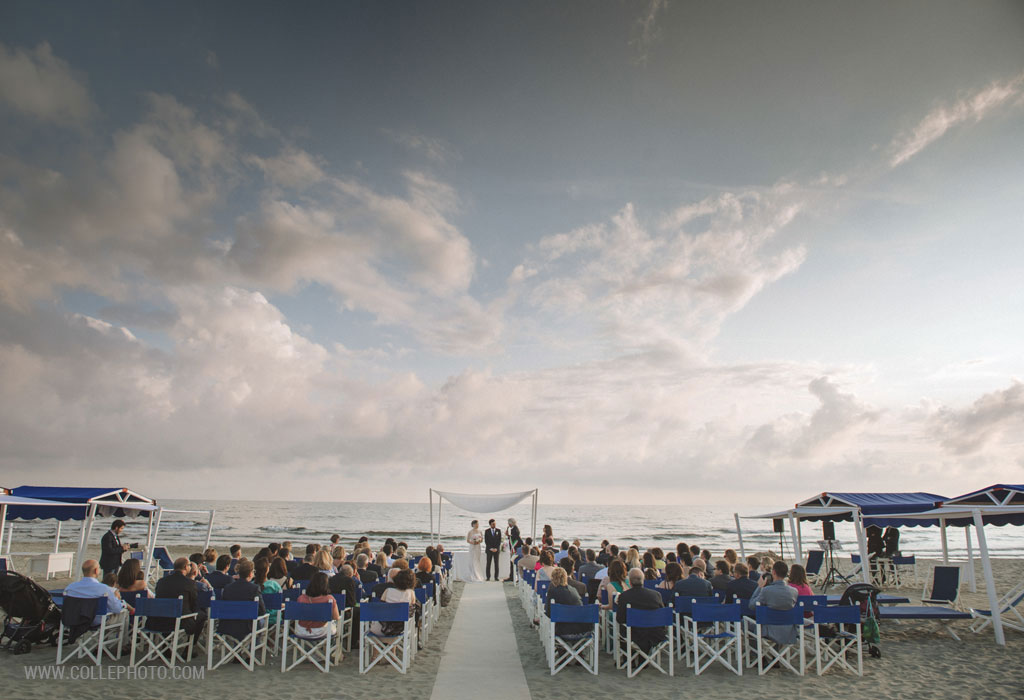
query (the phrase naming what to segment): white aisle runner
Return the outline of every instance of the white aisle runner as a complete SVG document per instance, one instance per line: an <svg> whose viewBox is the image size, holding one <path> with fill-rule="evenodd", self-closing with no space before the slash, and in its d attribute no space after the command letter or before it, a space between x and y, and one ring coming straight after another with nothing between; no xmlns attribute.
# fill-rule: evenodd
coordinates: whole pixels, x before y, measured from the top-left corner
<svg viewBox="0 0 1024 700"><path fill-rule="evenodd" d="M487 582L466 584L456 611L456 616L445 645L430 700L455 700L469 696L518 700L529 700L530 694L520 658L502 583Z"/></svg>

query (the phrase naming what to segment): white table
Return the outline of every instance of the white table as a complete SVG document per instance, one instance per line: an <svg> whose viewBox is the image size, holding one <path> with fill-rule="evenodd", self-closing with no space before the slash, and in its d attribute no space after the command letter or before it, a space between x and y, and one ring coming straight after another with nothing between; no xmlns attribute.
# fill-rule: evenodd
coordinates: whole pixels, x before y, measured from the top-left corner
<svg viewBox="0 0 1024 700"><path fill-rule="evenodd" d="M472 564L469 551L457 551L453 552L452 575L453 580L460 581L471 581ZM503 549L500 553L498 569L498 578L503 579L507 577L509 572L509 553ZM481 554L480 570L482 575L486 573L486 553Z"/></svg>
<svg viewBox="0 0 1024 700"><path fill-rule="evenodd" d="M29 560L29 568L30 574L44 574L46 580L59 573L66 572L70 575L72 571L74 554L73 552L61 552L57 553L51 553L32 556Z"/></svg>

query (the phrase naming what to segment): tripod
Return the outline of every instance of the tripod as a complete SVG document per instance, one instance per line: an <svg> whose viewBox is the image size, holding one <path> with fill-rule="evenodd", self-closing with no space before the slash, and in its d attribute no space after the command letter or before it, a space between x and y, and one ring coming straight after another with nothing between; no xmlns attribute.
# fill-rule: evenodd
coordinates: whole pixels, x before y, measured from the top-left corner
<svg viewBox="0 0 1024 700"><path fill-rule="evenodd" d="M835 564L834 553L836 546L835 540L823 540L825 553L825 564L827 568L827 572L822 585L822 589L826 590L831 587L838 585L839 579L845 584L849 585L849 579L839 571Z"/></svg>

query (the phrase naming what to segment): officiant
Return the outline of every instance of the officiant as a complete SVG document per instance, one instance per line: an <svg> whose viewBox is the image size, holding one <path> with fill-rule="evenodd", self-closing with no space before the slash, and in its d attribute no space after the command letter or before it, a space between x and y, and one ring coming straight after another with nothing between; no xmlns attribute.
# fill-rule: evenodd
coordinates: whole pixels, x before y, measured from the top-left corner
<svg viewBox="0 0 1024 700"><path fill-rule="evenodd" d="M509 577L504 581L509 582L515 582L514 571L515 563L517 559L517 549L523 545L516 519L511 517L507 519L508 525L506 532L509 545Z"/></svg>

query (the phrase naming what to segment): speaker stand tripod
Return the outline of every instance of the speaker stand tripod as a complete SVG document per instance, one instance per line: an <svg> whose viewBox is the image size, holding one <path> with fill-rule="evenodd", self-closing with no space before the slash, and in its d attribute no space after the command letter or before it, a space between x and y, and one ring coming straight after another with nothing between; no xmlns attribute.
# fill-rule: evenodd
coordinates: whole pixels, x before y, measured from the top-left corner
<svg viewBox="0 0 1024 700"><path fill-rule="evenodd" d="M850 582L848 577L842 574L835 565L834 552L836 545L834 540L826 540L824 549L825 551L825 563L827 572L822 585L822 589L825 590L837 585L840 580L848 586Z"/></svg>

